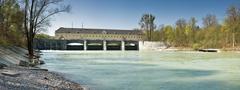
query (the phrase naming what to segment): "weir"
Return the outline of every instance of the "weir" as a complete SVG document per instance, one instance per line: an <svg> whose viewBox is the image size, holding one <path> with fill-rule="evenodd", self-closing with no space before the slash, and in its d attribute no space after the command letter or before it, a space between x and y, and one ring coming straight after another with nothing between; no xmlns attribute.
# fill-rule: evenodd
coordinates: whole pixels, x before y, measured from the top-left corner
<svg viewBox="0 0 240 90"><path fill-rule="evenodd" d="M108 41L107 40L106 45L107 50L122 50L122 46L121 48L122 44L121 41Z"/></svg>
<svg viewBox="0 0 240 90"><path fill-rule="evenodd" d="M137 41L125 41L107 40L64 40L46 39L34 39L34 49L41 50L106 50L104 51L113 50L139 50L139 42Z"/></svg>
<svg viewBox="0 0 240 90"><path fill-rule="evenodd" d="M125 50L139 50L139 42L137 41L126 41L125 44Z"/></svg>
<svg viewBox="0 0 240 90"><path fill-rule="evenodd" d="M84 41L82 40L67 40L66 43L67 41L66 46L64 43L64 45L66 48L66 50L84 50Z"/></svg>
<svg viewBox="0 0 240 90"><path fill-rule="evenodd" d="M86 46L87 50L104 50L104 48L103 41L95 40L87 40L87 46L86 44L87 48Z"/></svg>

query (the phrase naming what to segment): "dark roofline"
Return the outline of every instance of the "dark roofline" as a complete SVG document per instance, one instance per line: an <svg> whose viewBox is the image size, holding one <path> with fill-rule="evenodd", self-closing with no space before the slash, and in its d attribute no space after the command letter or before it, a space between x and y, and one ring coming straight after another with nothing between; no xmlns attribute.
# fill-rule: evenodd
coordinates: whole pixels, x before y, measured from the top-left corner
<svg viewBox="0 0 240 90"><path fill-rule="evenodd" d="M140 30L131 30L117 29L102 29L88 28L68 28L60 27L59 29L54 32L57 33L85 33L90 34L103 33L101 32L106 31L106 33L111 34L116 34L114 33L121 34L140 34L144 33Z"/></svg>
<svg viewBox="0 0 240 90"><path fill-rule="evenodd" d="M132 31L137 31L139 30L135 30L131 29L133 30L127 29L112 29L98 28L72 28L64 27L60 27L60 28L56 30L56 31L60 29L81 29L94 30L119 30Z"/></svg>

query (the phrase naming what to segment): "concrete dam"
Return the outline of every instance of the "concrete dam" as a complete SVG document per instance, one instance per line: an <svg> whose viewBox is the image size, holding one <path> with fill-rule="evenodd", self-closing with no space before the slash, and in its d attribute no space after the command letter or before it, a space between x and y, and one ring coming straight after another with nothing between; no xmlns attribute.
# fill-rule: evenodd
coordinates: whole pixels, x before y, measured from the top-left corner
<svg viewBox="0 0 240 90"><path fill-rule="evenodd" d="M46 39L35 39L34 42L34 48L38 50L139 50L139 42L137 41L111 41L93 40L64 40Z"/></svg>
<svg viewBox="0 0 240 90"><path fill-rule="evenodd" d="M139 43L143 38L143 32L139 30L126 30L106 29L98 29L78 28L64 28L62 27L55 31L55 37L50 39L34 39L34 48L40 50L139 50Z"/></svg>

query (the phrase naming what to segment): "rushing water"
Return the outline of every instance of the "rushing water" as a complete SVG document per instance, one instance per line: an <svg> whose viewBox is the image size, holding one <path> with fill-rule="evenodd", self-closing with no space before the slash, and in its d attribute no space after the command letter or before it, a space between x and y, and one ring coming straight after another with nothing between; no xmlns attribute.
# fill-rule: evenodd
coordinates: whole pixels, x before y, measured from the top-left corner
<svg viewBox="0 0 240 90"><path fill-rule="evenodd" d="M126 52L118 51L106 51L108 52L100 51L75 52L73 51L44 51L42 58L45 60L46 64L40 67L49 69L50 71L54 71L58 72L65 73L66 77L88 87L91 90L240 90L240 53L229 53L224 52L220 53L211 53L189 52L144 52L130 51Z"/></svg>

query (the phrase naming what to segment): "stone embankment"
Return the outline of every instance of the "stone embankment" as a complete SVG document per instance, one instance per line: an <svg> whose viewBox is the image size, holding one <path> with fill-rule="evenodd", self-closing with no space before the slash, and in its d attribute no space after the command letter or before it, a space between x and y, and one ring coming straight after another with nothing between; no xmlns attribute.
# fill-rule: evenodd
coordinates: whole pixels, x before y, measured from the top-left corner
<svg viewBox="0 0 240 90"><path fill-rule="evenodd" d="M10 65L19 65L20 61L26 61L27 63L28 59L27 57L26 53L27 55L27 50L25 50L25 49L13 46L11 47L4 47L0 46L0 63L5 64L9 66Z"/></svg>

